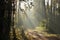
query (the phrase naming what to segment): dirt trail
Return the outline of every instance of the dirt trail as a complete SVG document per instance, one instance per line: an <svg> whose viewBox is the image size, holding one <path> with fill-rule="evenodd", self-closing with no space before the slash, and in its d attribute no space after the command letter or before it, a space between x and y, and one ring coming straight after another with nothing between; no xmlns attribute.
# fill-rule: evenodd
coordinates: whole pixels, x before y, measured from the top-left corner
<svg viewBox="0 0 60 40"><path fill-rule="evenodd" d="M60 40L60 38L56 37L57 36L53 36L47 37L49 36L44 36L44 35L37 32L30 32L26 34L29 36L26 36L30 39L28 40Z"/></svg>

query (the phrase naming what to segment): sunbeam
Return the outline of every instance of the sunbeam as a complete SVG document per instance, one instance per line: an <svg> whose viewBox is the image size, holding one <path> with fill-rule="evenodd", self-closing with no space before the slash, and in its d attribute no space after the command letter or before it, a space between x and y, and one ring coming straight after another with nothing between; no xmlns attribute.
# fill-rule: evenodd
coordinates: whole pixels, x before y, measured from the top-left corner
<svg viewBox="0 0 60 40"><path fill-rule="evenodd" d="M22 10L19 9L18 15L19 15L18 19L19 19L18 21L22 20L22 26L26 29L30 29L31 27L31 29L36 27L38 23L36 22L38 22L34 15L33 11L32 13L33 8L30 8L30 4L26 4L25 2L23 3L23 2L20 4L25 4L24 3L29 6L27 6L27 8L23 6L25 5L21 5L21 7L20 7ZM21 18L22 19L20 19L20 18ZM20 23L20 22L19 21L19 23Z"/></svg>

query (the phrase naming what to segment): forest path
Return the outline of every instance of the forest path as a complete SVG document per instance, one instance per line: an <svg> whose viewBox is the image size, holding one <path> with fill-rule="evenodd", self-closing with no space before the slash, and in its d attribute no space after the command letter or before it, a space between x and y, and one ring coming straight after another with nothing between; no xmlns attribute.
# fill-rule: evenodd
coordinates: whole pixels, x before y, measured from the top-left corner
<svg viewBox="0 0 60 40"><path fill-rule="evenodd" d="M60 40L60 38L58 36L54 36L53 34L50 36L45 36L44 34L36 32L37 31L32 31L34 32L28 32L27 35L28 39L31 40ZM48 34L47 33L47 35L48 35Z"/></svg>

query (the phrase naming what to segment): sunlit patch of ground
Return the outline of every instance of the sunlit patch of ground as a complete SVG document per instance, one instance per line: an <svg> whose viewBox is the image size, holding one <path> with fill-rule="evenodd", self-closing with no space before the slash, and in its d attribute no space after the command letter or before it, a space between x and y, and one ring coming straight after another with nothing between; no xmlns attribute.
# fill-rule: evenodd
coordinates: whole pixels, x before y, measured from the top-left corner
<svg viewBox="0 0 60 40"><path fill-rule="evenodd" d="M60 37L55 34L49 34L45 32L43 33L39 33L36 31L32 31L34 32L28 32L27 34L27 38L30 40L60 40Z"/></svg>
<svg viewBox="0 0 60 40"><path fill-rule="evenodd" d="M30 40L60 40L60 35L56 34L49 34L47 31L45 27L36 27L33 31L33 29L30 30L29 28L28 31L26 33L27 38Z"/></svg>
<svg viewBox="0 0 60 40"><path fill-rule="evenodd" d="M27 31L25 31L25 35L28 39L29 40L60 40L60 35L54 34L48 34L50 33L46 32L46 29L41 27L39 27L41 28L37 27L34 29L27 29ZM23 40L23 37L21 35L21 31L18 27L18 30L17 28L15 29L16 37L18 40ZM13 34L12 33L12 35L13 35ZM12 38L13 38L13 37L12 36Z"/></svg>

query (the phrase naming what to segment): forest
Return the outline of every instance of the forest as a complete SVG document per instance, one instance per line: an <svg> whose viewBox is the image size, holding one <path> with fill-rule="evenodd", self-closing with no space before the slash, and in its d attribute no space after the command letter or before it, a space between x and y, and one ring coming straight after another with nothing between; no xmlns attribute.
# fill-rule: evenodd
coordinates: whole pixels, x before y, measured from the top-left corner
<svg viewBox="0 0 60 40"><path fill-rule="evenodd" d="M0 0L0 40L60 40L60 0Z"/></svg>

